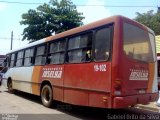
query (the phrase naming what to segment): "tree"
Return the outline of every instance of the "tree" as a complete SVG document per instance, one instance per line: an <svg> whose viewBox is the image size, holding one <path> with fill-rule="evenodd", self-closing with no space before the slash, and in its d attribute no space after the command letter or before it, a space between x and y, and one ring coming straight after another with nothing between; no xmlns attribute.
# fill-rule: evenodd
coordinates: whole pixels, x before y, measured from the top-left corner
<svg viewBox="0 0 160 120"><path fill-rule="evenodd" d="M56 34L73 28L83 25L83 23L82 21L84 18L81 13L78 12L75 5L70 1L72 0L60 0L62 1L56 0L50 0L49 4L44 3L43 5L38 6L36 10L31 9L26 13L22 14L22 21L20 21L20 24L23 25L27 25L27 26L23 31L23 36L22 40L28 40L31 42L38 40L51 35L54 33Z"/></svg>
<svg viewBox="0 0 160 120"><path fill-rule="evenodd" d="M151 10L146 13L141 14L141 13L138 12L136 13L137 15L135 19L137 21L145 25L150 28L154 31L156 35L160 35L160 11L156 11L158 12L156 13L155 14L153 10Z"/></svg>

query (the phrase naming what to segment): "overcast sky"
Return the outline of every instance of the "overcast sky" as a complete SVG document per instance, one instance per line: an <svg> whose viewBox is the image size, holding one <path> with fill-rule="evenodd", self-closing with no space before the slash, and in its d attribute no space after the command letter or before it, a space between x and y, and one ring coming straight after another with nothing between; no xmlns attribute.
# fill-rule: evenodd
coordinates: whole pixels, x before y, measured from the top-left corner
<svg viewBox="0 0 160 120"><path fill-rule="evenodd" d="M116 15L122 15L128 17L132 19L136 17L136 12L144 13L150 10L154 10L156 13L157 9L157 6L160 6L160 0L72 0L75 5L77 5L78 12L82 12L85 18L83 21L84 23L85 24L111 16ZM22 4L14 3L0 2L0 19L1 17L0 24L0 42L1 40L0 47L0 55L7 53L10 49L10 45L11 31L13 31L14 37L13 45L13 49L15 49L28 43L28 41L21 41L22 37L21 35L25 26L20 25L19 22L22 20L21 15L26 12L30 9L35 9L41 4ZM14 2L33 3L47 3L50 1L48 0L7 0L6 1L10 2ZM108 6L143 6L141 7L106 7ZM101 5L99 6L87 6L89 5ZM83 6L78 6L80 5L85 5Z"/></svg>

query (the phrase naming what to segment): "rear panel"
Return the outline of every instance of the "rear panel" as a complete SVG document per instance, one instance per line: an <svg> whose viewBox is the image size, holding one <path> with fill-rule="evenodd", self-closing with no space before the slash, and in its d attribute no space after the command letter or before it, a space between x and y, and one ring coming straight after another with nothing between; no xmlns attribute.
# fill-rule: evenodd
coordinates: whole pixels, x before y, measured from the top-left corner
<svg viewBox="0 0 160 120"><path fill-rule="evenodd" d="M157 91L154 86L155 86L156 76L156 65L155 52L155 48L154 33L149 31L149 30L144 27L132 22L124 21L123 24L123 50L122 54L123 58L122 57L122 62L125 66L123 68L125 72L124 72L123 76L124 82L123 81L124 88L123 90L125 95L137 94L141 94L148 93L157 92Z"/></svg>
<svg viewBox="0 0 160 120"><path fill-rule="evenodd" d="M115 64L114 61L118 60L118 64L115 70L112 66L114 71L112 75L114 79L113 80L113 85L112 83L113 91L113 96L117 96L117 100L113 101L119 103L115 105L119 106L118 105L122 107L126 106L133 105L140 103L145 104L149 102L154 101L157 99L156 95L154 96L150 95L153 93L157 94L158 90L157 89L157 68L155 46L154 34L151 30L144 26L136 22L122 17L119 25L120 27L119 41L120 41L118 53L113 53L117 55L119 59L115 59L114 57L115 55L113 57L113 65ZM126 100L126 104L122 103Z"/></svg>

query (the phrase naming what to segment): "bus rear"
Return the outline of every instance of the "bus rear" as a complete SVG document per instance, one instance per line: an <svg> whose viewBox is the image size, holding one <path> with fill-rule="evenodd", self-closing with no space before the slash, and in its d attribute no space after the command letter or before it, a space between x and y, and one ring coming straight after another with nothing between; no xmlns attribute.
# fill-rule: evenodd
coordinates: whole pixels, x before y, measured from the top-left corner
<svg viewBox="0 0 160 120"><path fill-rule="evenodd" d="M119 51L117 51L113 45L112 77L112 83L113 104L113 108L119 108L136 105L137 104L147 104L150 102L156 101L158 99L157 78L157 69L156 56L155 43L155 39L154 32L148 28L136 22L123 17L119 19L119 30L118 34L119 38L116 38L116 36L114 36L114 44L116 44L116 40L115 39L119 39L120 44L118 45L119 49Z"/></svg>

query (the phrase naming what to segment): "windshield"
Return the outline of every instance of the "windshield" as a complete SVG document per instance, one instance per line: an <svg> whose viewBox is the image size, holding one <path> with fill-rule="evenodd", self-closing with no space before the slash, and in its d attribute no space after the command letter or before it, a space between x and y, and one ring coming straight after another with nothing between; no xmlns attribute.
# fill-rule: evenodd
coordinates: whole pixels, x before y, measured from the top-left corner
<svg viewBox="0 0 160 120"><path fill-rule="evenodd" d="M124 23L123 28L123 39L124 41L123 46L123 50L124 50L126 55L131 58L134 59L141 61L148 62L154 62L155 60L155 53L154 36L150 33L149 32L144 30L139 27L126 23Z"/></svg>

